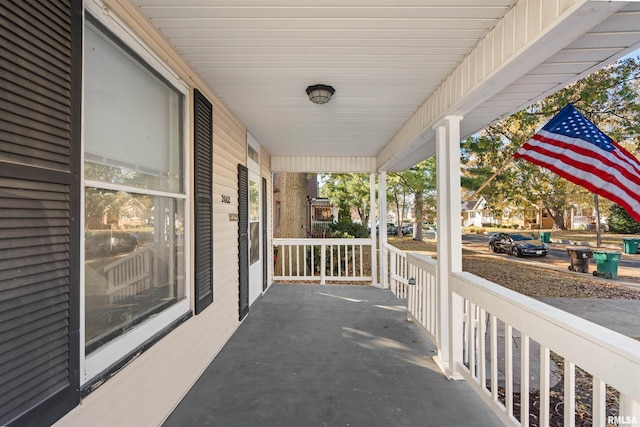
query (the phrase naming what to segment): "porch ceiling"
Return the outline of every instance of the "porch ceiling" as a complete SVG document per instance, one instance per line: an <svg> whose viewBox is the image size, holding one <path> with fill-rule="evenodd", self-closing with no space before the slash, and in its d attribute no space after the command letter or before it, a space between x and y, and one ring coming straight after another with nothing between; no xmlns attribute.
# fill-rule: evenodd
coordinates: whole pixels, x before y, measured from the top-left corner
<svg viewBox="0 0 640 427"><path fill-rule="evenodd" d="M435 153L429 126L407 129L411 119L438 91L492 31L513 11L516 0L323 0L281 0L275 3L264 0L132 0L272 156L357 156L378 158L378 168L399 171ZM589 25L554 26L567 42L560 46L538 47L539 55L531 60L531 52L521 49L493 73L495 79L483 78L475 86L454 95L455 99L438 114L463 114L462 136L470 135L495 120L511 113L640 47L640 3L614 2L607 12L600 12ZM548 7L557 11L569 10L558 20L570 22L571 15L602 7L602 1L530 0L527 7L536 4L543 18ZM316 83L332 85L337 92L329 104L317 105L310 102L305 92L307 86ZM396 141L399 133L407 135L403 141ZM513 60L526 55L530 60ZM532 17L523 16L523 25Z"/></svg>

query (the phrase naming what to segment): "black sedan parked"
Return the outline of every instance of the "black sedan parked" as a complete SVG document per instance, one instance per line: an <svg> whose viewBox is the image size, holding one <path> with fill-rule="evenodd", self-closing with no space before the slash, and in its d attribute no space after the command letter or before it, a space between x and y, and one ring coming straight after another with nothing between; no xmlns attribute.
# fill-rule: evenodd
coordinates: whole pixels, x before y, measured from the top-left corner
<svg viewBox="0 0 640 427"><path fill-rule="evenodd" d="M546 244L539 240L519 234L512 234L500 232L492 234L489 238L489 248L494 252L504 252L512 254L519 257L528 255L535 256L546 256L548 253L548 248Z"/></svg>

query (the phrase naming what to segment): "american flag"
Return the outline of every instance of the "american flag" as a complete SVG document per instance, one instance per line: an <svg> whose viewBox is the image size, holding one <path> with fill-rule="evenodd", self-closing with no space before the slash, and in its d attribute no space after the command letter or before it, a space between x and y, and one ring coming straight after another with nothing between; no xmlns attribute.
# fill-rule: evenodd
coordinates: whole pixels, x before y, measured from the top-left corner
<svg viewBox="0 0 640 427"><path fill-rule="evenodd" d="M602 132L571 104L568 104L514 154L516 158L521 158L550 170L564 178L620 205L636 220L640 222L640 162L630 153Z"/></svg>

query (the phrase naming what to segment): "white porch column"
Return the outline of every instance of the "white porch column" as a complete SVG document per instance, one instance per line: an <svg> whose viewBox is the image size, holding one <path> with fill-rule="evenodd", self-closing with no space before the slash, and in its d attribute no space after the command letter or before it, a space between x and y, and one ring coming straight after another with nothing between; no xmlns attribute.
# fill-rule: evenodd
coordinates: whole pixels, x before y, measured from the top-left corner
<svg viewBox="0 0 640 427"><path fill-rule="evenodd" d="M439 358L446 375L452 378L461 378L457 371L456 364L462 361L462 326L463 304L462 298L452 293L450 287L452 272L462 272L461 214L460 175L460 116L448 116L435 126L436 134L437 188L437 261L438 265L437 276L437 281L439 285L439 324L438 339L440 344L439 353Z"/></svg>
<svg viewBox="0 0 640 427"><path fill-rule="evenodd" d="M377 273L377 252L375 223L376 207L376 190L375 186L376 182L376 178L375 173L370 173L370 211L371 235L372 242L371 245L371 264L372 286L378 286ZM380 226L380 234L382 237L382 226Z"/></svg>
<svg viewBox="0 0 640 427"><path fill-rule="evenodd" d="M388 255L385 246L387 242L387 232L381 232L379 238L380 242L379 246L380 262L380 276L381 274L380 283L381 287L387 289L390 287L388 279ZM379 217L384 218L385 230L386 230L386 216L387 211L386 192L386 171L380 171L378 177L378 195L379 199L378 203L379 209Z"/></svg>

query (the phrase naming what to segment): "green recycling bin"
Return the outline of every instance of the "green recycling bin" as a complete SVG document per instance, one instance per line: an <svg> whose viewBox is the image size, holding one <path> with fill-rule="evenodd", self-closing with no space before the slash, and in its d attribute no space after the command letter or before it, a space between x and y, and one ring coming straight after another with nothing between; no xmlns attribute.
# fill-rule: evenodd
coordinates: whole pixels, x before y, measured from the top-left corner
<svg viewBox="0 0 640 427"><path fill-rule="evenodd" d="M593 272L593 276L604 277L610 279L617 279L618 273L618 265L620 258L621 254L619 252L593 251L593 258L595 259L596 263L597 270Z"/></svg>
<svg viewBox="0 0 640 427"><path fill-rule="evenodd" d="M624 253L627 254L637 254L638 252L638 248L640 241L640 239L634 238L625 238L624 240L623 238L624 248Z"/></svg>
<svg viewBox="0 0 640 427"><path fill-rule="evenodd" d="M540 237L540 240L544 243L550 243L550 240L551 232L541 232L539 233Z"/></svg>

